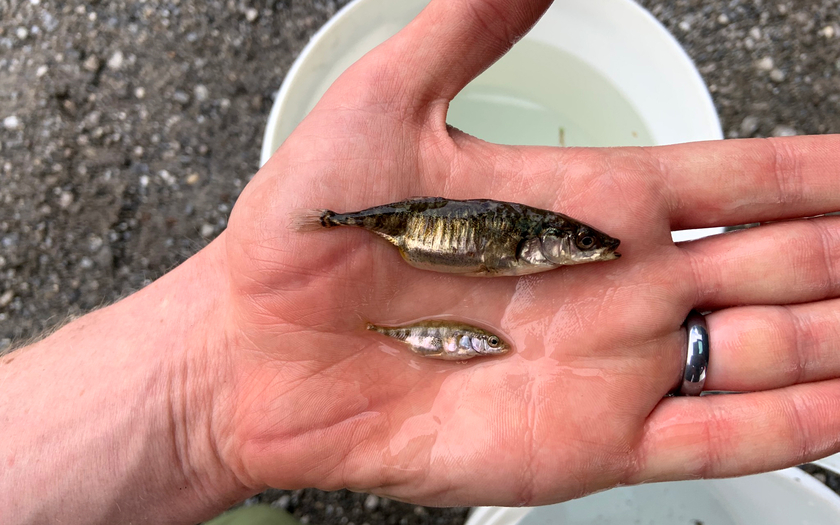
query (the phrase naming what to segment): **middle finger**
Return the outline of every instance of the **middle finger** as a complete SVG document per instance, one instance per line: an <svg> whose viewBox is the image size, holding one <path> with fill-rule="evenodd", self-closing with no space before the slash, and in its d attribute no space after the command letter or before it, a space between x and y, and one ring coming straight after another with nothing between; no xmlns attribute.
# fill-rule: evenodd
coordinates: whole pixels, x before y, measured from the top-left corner
<svg viewBox="0 0 840 525"><path fill-rule="evenodd" d="M694 306L715 309L736 305L765 304L788 304L815 301L837 297L840 292L840 218L832 216L813 219L784 222L707 238L679 245L690 266L694 284L687 291L694 296L685 298Z"/></svg>

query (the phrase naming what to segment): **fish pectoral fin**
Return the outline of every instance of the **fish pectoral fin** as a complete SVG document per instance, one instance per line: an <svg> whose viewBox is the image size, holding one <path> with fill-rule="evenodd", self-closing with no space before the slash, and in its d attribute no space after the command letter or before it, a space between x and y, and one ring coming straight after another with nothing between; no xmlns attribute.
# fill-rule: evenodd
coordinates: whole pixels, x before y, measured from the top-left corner
<svg viewBox="0 0 840 525"><path fill-rule="evenodd" d="M527 238L522 238L517 245L515 251L515 260L518 262L522 262L524 258L524 254L531 240Z"/></svg>
<svg viewBox="0 0 840 525"><path fill-rule="evenodd" d="M392 244L396 246L402 250L399 243L398 242L397 238L391 235L381 232L373 230L370 230L374 233L380 237L386 240Z"/></svg>

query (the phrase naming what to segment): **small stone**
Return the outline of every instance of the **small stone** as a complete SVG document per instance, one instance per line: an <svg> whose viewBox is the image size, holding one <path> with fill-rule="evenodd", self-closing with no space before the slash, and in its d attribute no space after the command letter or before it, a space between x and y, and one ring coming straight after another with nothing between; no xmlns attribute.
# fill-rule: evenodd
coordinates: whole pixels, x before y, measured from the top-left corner
<svg viewBox="0 0 840 525"><path fill-rule="evenodd" d="M146 93L144 88L142 87L137 87L134 92L135 97L139 99L143 99L144 98Z"/></svg>
<svg viewBox="0 0 840 525"><path fill-rule="evenodd" d="M836 33L835 29L833 26L829 25L821 29L819 33L824 37L830 39L834 37Z"/></svg>
<svg viewBox="0 0 840 525"><path fill-rule="evenodd" d="M259 504L259 499L255 497L251 497L242 502L243 507L250 507Z"/></svg>
<svg viewBox="0 0 840 525"><path fill-rule="evenodd" d="M83 66L87 71L94 72L98 70L100 65L100 61L96 55L91 55L83 62Z"/></svg>
<svg viewBox="0 0 840 525"><path fill-rule="evenodd" d="M11 290L6 290L0 297L0 308L6 307L11 303L14 298L14 292Z"/></svg>
<svg viewBox="0 0 840 525"><path fill-rule="evenodd" d="M169 171L167 170L161 170L157 173L166 184L172 186L175 182L175 177L171 175Z"/></svg>
<svg viewBox="0 0 840 525"><path fill-rule="evenodd" d="M178 90L174 92L173 96L173 100L181 104L186 104L189 102L190 98L188 94L183 91Z"/></svg>
<svg viewBox="0 0 840 525"><path fill-rule="evenodd" d="M12 233L3 237L2 241L0 241L3 247L8 248L12 247L17 245L19 241L19 234L16 232L12 232Z"/></svg>
<svg viewBox="0 0 840 525"><path fill-rule="evenodd" d="M774 69L774 60L770 57L764 57L756 62L755 65L756 68L761 71L770 71Z"/></svg>
<svg viewBox="0 0 840 525"><path fill-rule="evenodd" d="M770 73L769 77L770 75L771 80L777 83L783 82L785 80L786 76L783 71L777 68L774 68Z"/></svg>
<svg viewBox="0 0 840 525"><path fill-rule="evenodd" d="M139 179L140 187L144 188L148 187L150 180L148 176L146 175L142 175Z"/></svg>
<svg viewBox="0 0 840 525"><path fill-rule="evenodd" d="M758 27L752 27L749 32L749 36L754 40L760 40L762 36L761 29Z"/></svg>
<svg viewBox="0 0 840 525"><path fill-rule="evenodd" d="M99 250L95 256L95 260L101 268L108 268L113 266L113 253L111 249L107 244Z"/></svg>
<svg viewBox="0 0 840 525"><path fill-rule="evenodd" d="M284 494L270 504L271 507L283 509L288 509L291 499L291 498L288 494Z"/></svg>
<svg viewBox="0 0 840 525"><path fill-rule="evenodd" d="M194 95L196 100L200 102L207 100L209 96L209 92L207 87L200 84L194 87Z"/></svg>
<svg viewBox="0 0 840 525"><path fill-rule="evenodd" d="M724 13L723 13L718 16L717 20L719 24L723 25L727 25L731 22L730 21L729 17Z"/></svg>
<svg viewBox="0 0 840 525"><path fill-rule="evenodd" d="M94 110L84 116L83 121L86 128L91 129L96 127L100 124L102 114L101 111Z"/></svg>
<svg viewBox="0 0 840 525"><path fill-rule="evenodd" d="M80 261L80 267L83 269L89 269L93 268L94 264L92 259L88 257L83 257Z"/></svg>
<svg viewBox="0 0 840 525"><path fill-rule="evenodd" d="M118 50L108 59L107 64L108 68L115 70L119 70L123 67L124 61L124 57L123 53L119 50Z"/></svg>
<svg viewBox="0 0 840 525"><path fill-rule="evenodd" d="M772 132L772 136L777 137L787 137L796 136L799 134L796 129L786 125L779 125L774 128Z"/></svg>
<svg viewBox="0 0 840 525"><path fill-rule="evenodd" d="M690 23L686 20L682 20L678 25L679 29L686 32L690 31L691 27Z"/></svg>
<svg viewBox="0 0 840 525"><path fill-rule="evenodd" d="M247 21L249 22L253 22L258 18L259 14L259 12L254 8L248 8L245 12L245 16Z"/></svg>
<svg viewBox="0 0 840 525"><path fill-rule="evenodd" d="M62 191L59 197L59 206L63 209L67 209L74 201L74 196L71 192L67 191Z"/></svg>
<svg viewBox="0 0 840 525"><path fill-rule="evenodd" d="M16 130L22 127L20 119L17 116L13 115L8 117L4 118L3 123L4 128L8 130Z"/></svg>
<svg viewBox="0 0 840 525"><path fill-rule="evenodd" d="M827 477L825 473L821 472L816 472L811 475L816 479L816 480L820 482L825 484L827 481Z"/></svg>
<svg viewBox="0 0 840 525"><path fill-rule="evenodd" d="M758 130L760 122L757 116L750 115L745 117L740 126L739 132L741 137L750 137Z"/></svg>
<svg viewBox="0 0 840 525"><path fill-rule="evenodd" d="M215 229L213 225L205 223L201 226L201 230L200 232L203 237L208 237L212 236L215 231Z"/></svg>
<svg viewBox="0 0 840 525"><path fill-rule="evenodd" d="M379 497L371 494L372 495L368 495L364 502L364 508L369 512L374 511L379 505Z"/></svg>
<svg viewBox="0 0 840 525"><path fill-rule="evenodd" d="M39 78L43 77L48 71L48 67L46 65L42 65L37 68L36 73L36 77Z"/></svg>
<svg viewBox="0 0 840 525"><path fill-rule="evenodd" d="M99 250L104 244L104 240L100 237L94 235L89 238L89 249L91 252L95 252Z"/></svg>
<svg viewBox="0 0 840 525"><path fill-rule="evenodd" d="M196 173L190 173L186 179L186 183L189 185L193 185L197 183L198 182L200 178L198 174Z"/></svg>

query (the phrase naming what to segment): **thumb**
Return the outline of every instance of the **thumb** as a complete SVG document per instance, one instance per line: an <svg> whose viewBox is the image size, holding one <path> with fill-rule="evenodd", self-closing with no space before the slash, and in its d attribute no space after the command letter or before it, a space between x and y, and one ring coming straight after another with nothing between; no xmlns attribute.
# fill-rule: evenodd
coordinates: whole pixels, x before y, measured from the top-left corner
<svg viewBox="0 0 840 525"><path fill-rule="evenodd" d="M470 81L497 60L534 25L551 4L551 0L432 0L426 8L404 29L370 54L366 66L377 68L380 82L383 75L393 77L385 84L397 88L400 100L394 102L403 107L418 110L438 102L448 102Z"/></svg>

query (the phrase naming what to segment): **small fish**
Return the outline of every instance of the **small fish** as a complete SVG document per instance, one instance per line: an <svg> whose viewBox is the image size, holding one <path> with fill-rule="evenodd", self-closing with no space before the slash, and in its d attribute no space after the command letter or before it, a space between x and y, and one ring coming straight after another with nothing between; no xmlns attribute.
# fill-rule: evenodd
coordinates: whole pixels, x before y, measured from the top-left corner
<svg viewBox="0 0 840 525"><path fill-rule="evenodd" d="M565 215L524 205L483 199L462 201L431 197L424 197L378 206L357 212L341 214L328 210L315 210L300 212L293 216L293 225L299 232L344 225L362 227L386 239L398 248L403 258L412 266L433 271L474 276L515 276L547 271L561 266L616 259L621 255L615 251L620 241Z"/></svg>
<svg viewBox="0 0 840 525"><path fill-rule="evenodd" d="M479 328L456 322L431 320L398 327L390 327L368 324L366 329L380 333L403 342L415 353L424 357L446 360L453 360L458 361L465 360L478 356L489 356L506 354L510 349L510 345L497 335Z"/></svg>

